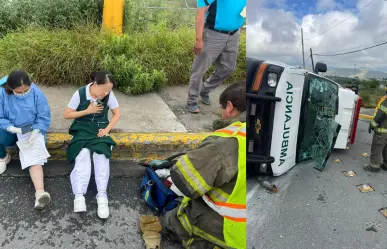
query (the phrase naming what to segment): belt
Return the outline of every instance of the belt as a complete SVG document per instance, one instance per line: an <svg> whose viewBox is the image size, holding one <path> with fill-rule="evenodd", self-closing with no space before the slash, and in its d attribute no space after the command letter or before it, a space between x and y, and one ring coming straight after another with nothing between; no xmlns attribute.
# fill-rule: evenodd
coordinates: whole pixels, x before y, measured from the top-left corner
<svg viewBox="0 0 387 249"><path fill-rule="evenodd" d="M211 27L205 27L207 28L214 31L224 34L227 34L232 36L233 35L237 32L239 31L239 29L232 31L224 31L215 29Z"/></svg>

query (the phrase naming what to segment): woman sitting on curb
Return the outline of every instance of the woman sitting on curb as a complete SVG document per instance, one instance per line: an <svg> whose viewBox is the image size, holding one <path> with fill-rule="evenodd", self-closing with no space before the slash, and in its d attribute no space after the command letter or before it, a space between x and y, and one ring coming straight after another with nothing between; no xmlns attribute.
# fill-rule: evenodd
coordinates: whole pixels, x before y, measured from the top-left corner
<svg viewBox="0 0 387 249"><path fill-rule="evenodd" d="M40 133L45 136L51 122L51 116L48 101L41 91L36 85L32 83L28 75L23 71L14 71L8 77L4 77L1 82L4 87L0 87L0 175L6 170L7 165L11 160L10 155L6 153L6 147L15 146L17 141L24 140L31 142L40 137ZM36 199L35 204L35 209L43 209L50 201L50 194L44 191L44 181L42 165L34 165L29 167L30 175L36 191L35 195Z"/></svg>
<svg viewBox="0 0 387 249"><path fill-rule="evenodd" d="M115 79L109 72L101 71L92 76L93 82L79 89L73 96L64 114L64 118L69 119L75 119L69 131L73 138L67 150L67 158L70 163L76 163L71 174L71 183L74 196L74 212L86 212L86 205L84 195L87 190L91 174L91 152L93 157L95 177L98 192L97 196L98 210L98 215L101 219L105 219L109 217L107 190L110 172L109 159L112 153L112 149L116 144L109 134L120 118L120 111L118 102L112 90L115 85ZM110 122L107 115L110 109L113 114L112 120Z"/></svg>

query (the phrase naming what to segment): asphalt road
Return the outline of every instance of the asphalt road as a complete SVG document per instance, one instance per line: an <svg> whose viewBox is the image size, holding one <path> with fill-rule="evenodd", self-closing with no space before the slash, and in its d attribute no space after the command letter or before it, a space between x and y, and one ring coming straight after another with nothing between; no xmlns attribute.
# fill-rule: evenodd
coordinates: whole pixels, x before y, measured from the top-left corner
<svg viewBox="0 0 387 249"><path fill-rule="evenodd" d="M387 248L387 220L377 211L383 207L387 207L387 172L370 173L363 170L363 166L368 162L369 158L365 158L361 154L365 152L370 154L372 135L368 134L368 123L360 120L355 144L351 145L349 150L335 151L331 156L326 168L321 172L313 168L314 163L310 161L301 163L283 176L268 178L280 189L276 195L270 193L257 184L257 178L248 179L247 200L247 231L247 244L249 249L308 249L312 248L325 249L368 249ZM368 193L361 193L356 186L368 182L376 191ZM354 170L358 176L348 178L343 175L343 170ZM341 159L341 163L334 162L335 159Z"/></svg>
<svg viewBox="0 0 387 249"><path fill-rule="evenodd" d="M40 212L33 209L34 201L34 193L33 186L29 177L24 176L23 172L14 164L0 179L0 249L14 249L18 248L33 249L71 248L78 249L112 249L145 248L140 232L138 221L140 215L150 213L140 198L140 176L142 172L141 168L136 168L134 163L130 162L112 163L112 175L109 186L109 202L111 217L105 221L97 217L96 189L94 179L91 180L86 198L88 212L83 214L77 214L73 212L73 197L68 176L69 169L68 165L62 162L53 162L46 166L46 190L52 195L52 203L44 210ZM180 246L163 237L163 248L172 249L182 248Z"/></svg>

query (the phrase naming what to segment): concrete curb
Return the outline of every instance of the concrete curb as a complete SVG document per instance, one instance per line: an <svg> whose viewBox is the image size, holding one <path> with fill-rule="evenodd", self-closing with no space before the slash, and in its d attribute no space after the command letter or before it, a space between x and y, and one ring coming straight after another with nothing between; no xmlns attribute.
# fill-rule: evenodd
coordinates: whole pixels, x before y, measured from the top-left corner
<svg viewBox="0 0 387 249"><path fill-rule="evenodd" d="M363 120L372 120L373 116L363 114L359 114L359 118Z"/></svg>
<svg viewBox="0 0 387 249"><path fill-rule="evenodd" d="M171 155L197 148L203 139L211 133L112 133L111 136L117 142L117 146L113 150L113 155L112 160L122 161L123 160L132 160L136 161L143 158L156 159L163 159L171 156ZM66 150L71 139L70 135L66 133L47 133L47 148L51 156L49 160L66 160ZM17 151L15 149L10 152L17 158Z"/></svg>

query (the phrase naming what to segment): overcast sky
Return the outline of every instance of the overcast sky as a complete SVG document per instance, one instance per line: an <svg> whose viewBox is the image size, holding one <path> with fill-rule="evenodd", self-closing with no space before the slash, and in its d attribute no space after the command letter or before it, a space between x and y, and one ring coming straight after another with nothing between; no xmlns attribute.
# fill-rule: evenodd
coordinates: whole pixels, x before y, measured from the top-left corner
<svg viewBox="0 0 387 249"><path fill-rule="evenodd" d="M387 1L381 0L376 0L359 13L360 9L368 4L373 0L247 0L247 56L279 61L294 65L302 65L301 34L301 26L304 30L305 60L309 55L309 48L313 48L313 53L344 52L373 45L387 40ZM387 72L387 43L386 45L353 54L333 57L314 57L314 61L323 61L330 66L352 68L363 68L374 69ZM322 35L316 37L316 35L330 28L350 16L354 14L350 19ZM306 64L311 65L310 59Z"/></svg>

